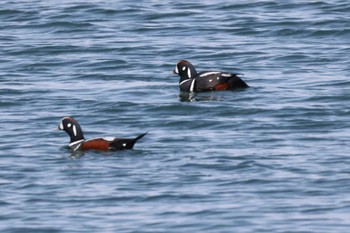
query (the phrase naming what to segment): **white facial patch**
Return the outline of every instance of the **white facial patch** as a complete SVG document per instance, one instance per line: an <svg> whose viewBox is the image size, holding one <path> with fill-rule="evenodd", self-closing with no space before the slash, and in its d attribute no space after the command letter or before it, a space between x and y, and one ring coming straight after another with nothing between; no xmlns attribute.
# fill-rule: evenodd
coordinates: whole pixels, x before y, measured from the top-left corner
<svg viewBox="0 0 350 233"><path fill-rule="evenodd" d="M62 121L59 126L59 129L63 130L64 128Z"/></svg>
<svg viewBox="0 0 350 233"><path fill-rule="evenodd" d="M179 72L177 64L175 68L175 73L178 74Z"/></svg>
<svg viewBox="0 0 350 233"><path fill-rule="evenodd" d="M185 65L182 69L184 71L186 69Z"/></svg>
<svg viewBox="0 0 350 233"><path fill-rule="evenodd" d="M67 126L68 127L70 128L72 126L71 123L68 123Z"/></svg>
<svg viewBox="0 0 350 233"><path fill-rule="evenodd" d="M189 78L191 78L191 70L189 68L187 72Z"/></svg>
<svg viewBox="0 0 350 233"><path fill-rule="evenodd" d="M123 147L126 147L127 144L125 143L123 143Z"/></svg>
<svg viewBox="0 0 350 233"><path fill-rule="evenodd" d="M73 126L73 130L74 136L77 136L76 126L74 124Z"/></svg>

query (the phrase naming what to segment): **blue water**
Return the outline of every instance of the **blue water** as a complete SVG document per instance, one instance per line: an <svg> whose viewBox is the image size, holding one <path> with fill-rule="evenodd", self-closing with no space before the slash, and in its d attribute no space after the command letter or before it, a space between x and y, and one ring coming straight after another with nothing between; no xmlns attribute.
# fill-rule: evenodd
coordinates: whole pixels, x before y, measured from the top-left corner
<svg viewBox="0 0 350 233"><path fill-rule="evenodd" d="M350 5L346 0L320 1L210 1L76 1L3 0L0 10L0 232L259 232L302 232L306 233L333 232L348 232L350 228L350 159L348 151L350 147L350 80ZM178 77L170 74L179 59L186 59L192 62L198 70L216 70L243 73L242 78L252 87L243 91L191 94L178 92ZM150 132L131 151L115 152L90 152L75 154L66 149L70 138L63 132L56 130L61 118L71 115L80 122L87 138L110 136L132 137L144 132Z"/></svg>

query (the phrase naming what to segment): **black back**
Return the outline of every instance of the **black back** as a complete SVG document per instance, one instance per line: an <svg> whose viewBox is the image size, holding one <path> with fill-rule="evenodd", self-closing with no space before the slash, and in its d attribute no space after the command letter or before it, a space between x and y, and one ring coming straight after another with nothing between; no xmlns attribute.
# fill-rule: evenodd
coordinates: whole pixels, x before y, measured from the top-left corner
<svg viewBox="0 0 350 233"><path fill-rule="evenodd" d="M249 86L239 77L235 74L221 72L217 72L203 71L205 72L201 72L195 77L196 81L195 86L196 87L195 91L208 91L213 90L215 86L220 84L227 83L231 87L228 89L234 89L245 88Z"/></svg>
<svg viewBox="0 0 350 233"><path fill-rule="evenodd" d="M113 150L117 150L132 149L135 143L140 139L146 135L148 133L144 133L133 139L129 139L121 138L116 139L112 142L110 144L110 149Z"/></svg>

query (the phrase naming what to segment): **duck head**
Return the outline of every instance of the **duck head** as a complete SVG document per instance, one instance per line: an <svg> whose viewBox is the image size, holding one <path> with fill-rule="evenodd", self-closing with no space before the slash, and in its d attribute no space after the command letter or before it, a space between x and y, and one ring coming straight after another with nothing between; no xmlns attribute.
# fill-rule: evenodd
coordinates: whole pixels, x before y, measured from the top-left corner
<svg viewBox="0 0 350 233"><path fill-rule="evenodd" d="M174 74L178 74L180 76L180 80L179 83L180 83L188 79L194 78L197 74L197 72L193 65L188 61L186 60L180 60L176 65L175 69L173 71Z"/></svg>
<svg viewBox="0 0 350 233"><path fill-rule="evenodd" d="M65 131L70 137L70 143L76 142L80 140L84 140L83 132L78 122L72 117L66 117L62 118L61 122L58 127L58 129Z"/></svg>

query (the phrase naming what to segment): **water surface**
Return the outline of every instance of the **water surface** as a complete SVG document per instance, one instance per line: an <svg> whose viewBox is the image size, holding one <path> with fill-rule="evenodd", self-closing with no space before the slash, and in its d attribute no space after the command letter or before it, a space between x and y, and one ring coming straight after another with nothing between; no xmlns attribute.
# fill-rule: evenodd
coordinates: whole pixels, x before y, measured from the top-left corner
<svg viewBox="0 0 350 233"><path fill-rule="evenodd" d="M0 10L0 188L0 232L309 232L347 232L350 226L349 149L349 136L350 41L349 4L345 1L243 1L239 3L228 1L190 1L184 2L162 1L60 1L6 1L2 2ZM244 91L191 94L178 92L178 77L170 75L179 59L186 59L192 62L198 70L218 70L243 73L242 78L252 87ZM131 137L149 130L149 134L132 151L72 153L66 147L69 139L65 133L56 130L61 118L69 115L74 116L81 124L87 138L102 136Z"/></svg>

